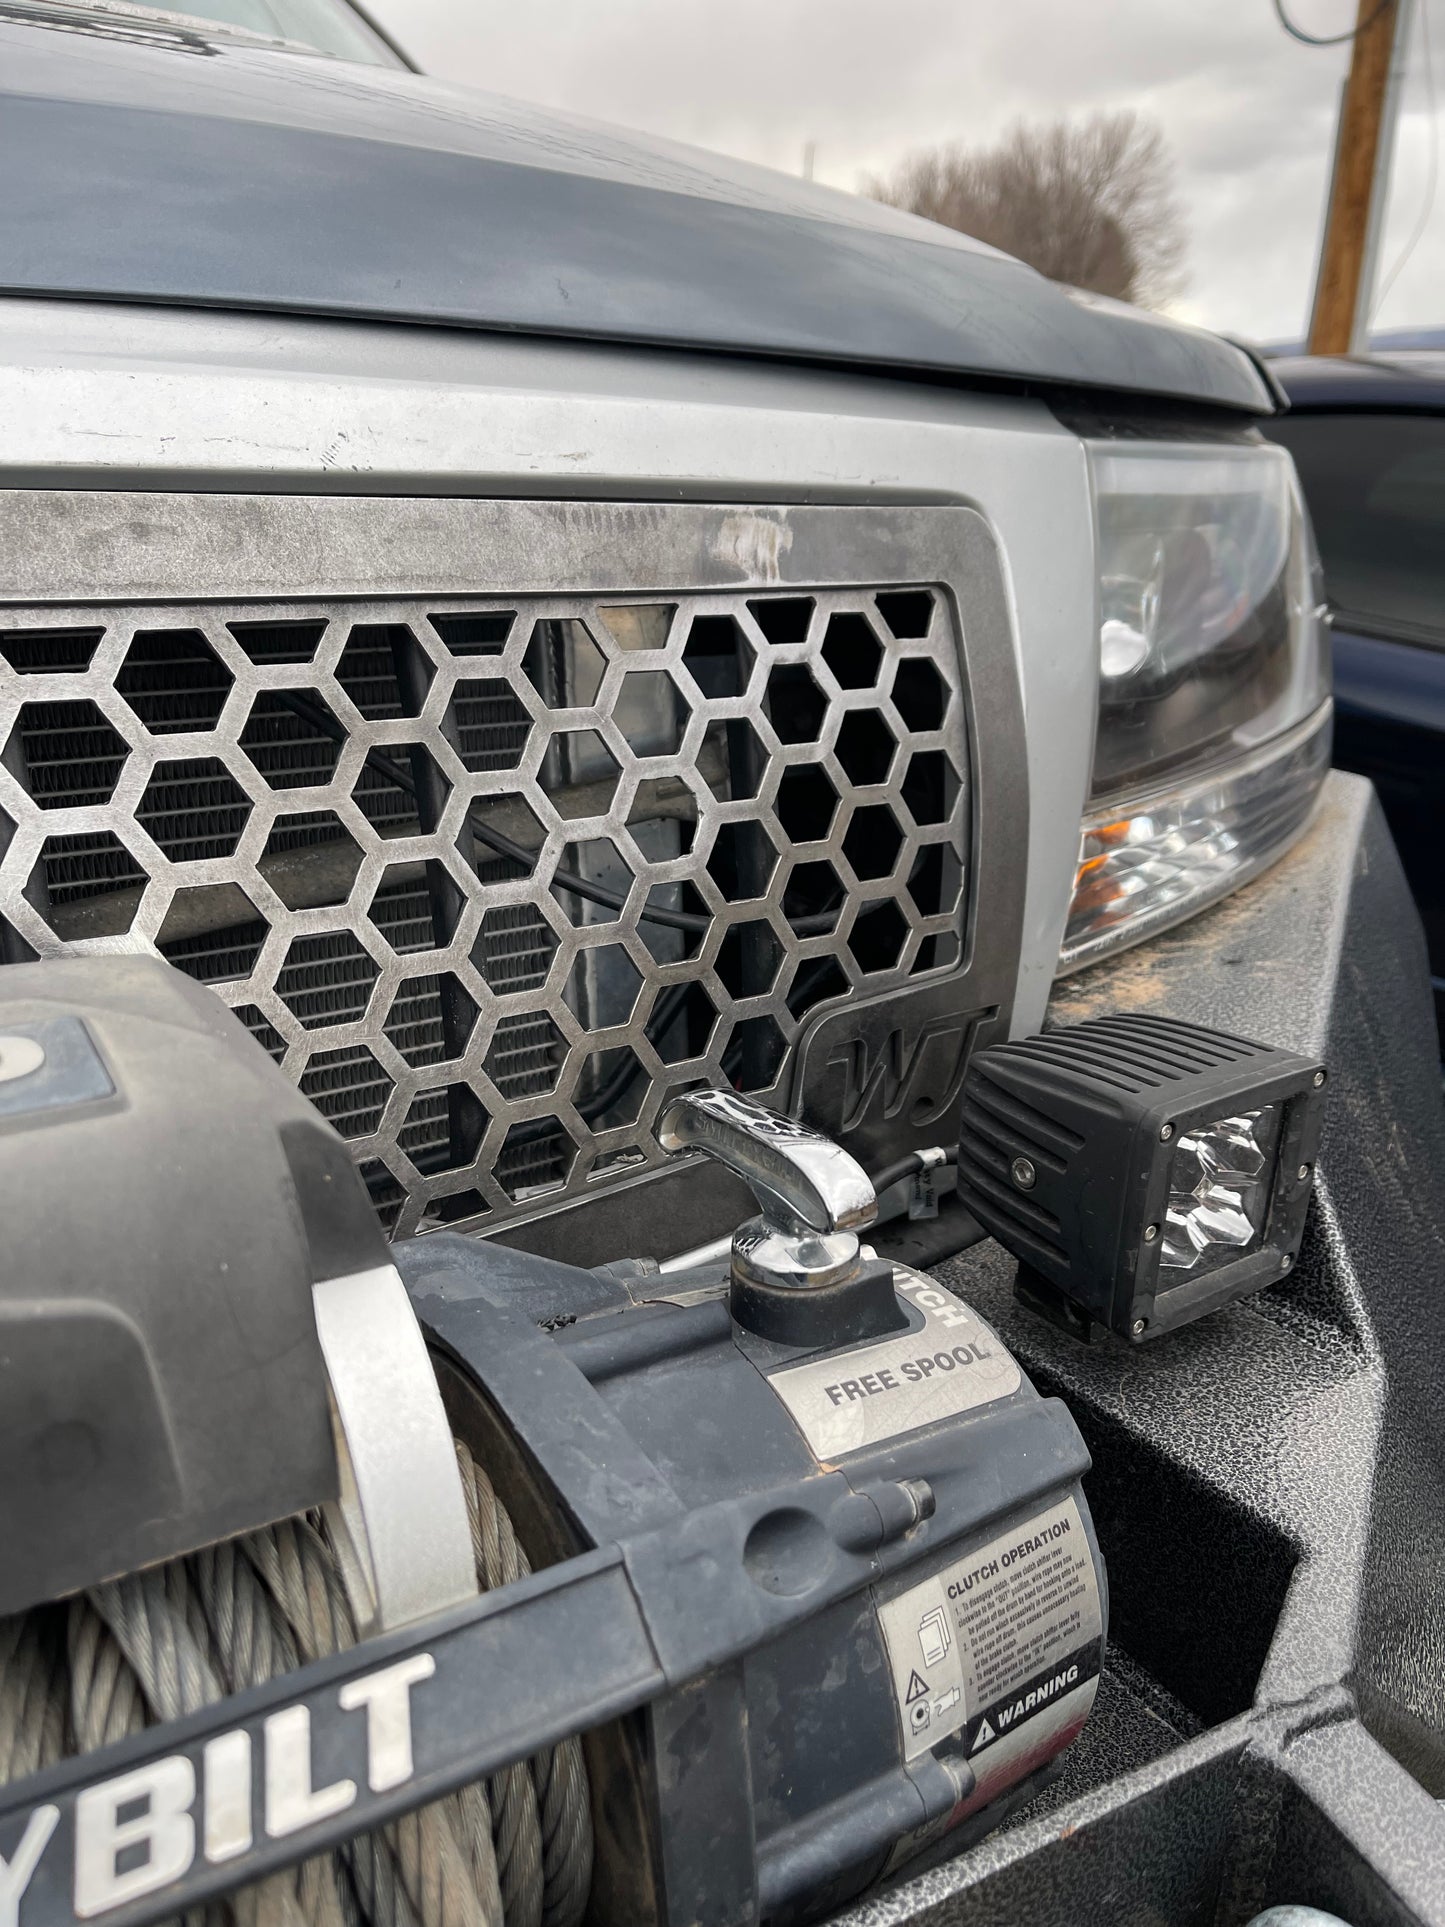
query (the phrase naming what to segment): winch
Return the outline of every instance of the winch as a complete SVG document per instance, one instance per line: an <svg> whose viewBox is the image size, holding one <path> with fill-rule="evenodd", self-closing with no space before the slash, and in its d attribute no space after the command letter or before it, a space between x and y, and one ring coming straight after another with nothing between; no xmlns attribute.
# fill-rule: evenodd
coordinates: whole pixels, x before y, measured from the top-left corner
<svg viewBox="0 0 1445 1927"><path fill-rule="evenodd" d="M211 994L151 959L108 957L12 967L0 982L0 1208L6 1228L0 1333L0 1920L23 1927L92 1920L132 1927L221 1900L238 1922L743 1924L817 1917L906 1863L985 1831L1030 1795L1090 1714L1108 1621L1106 1579L1080 1483L1089 1457L1065 1407L1037 1394L991 1328L949 1290L869 1250L874 1187L852 1157L802 1124L722 1089L684 1090L662 1110L658 1137L678 1158L716 1158L749 1184L760 1207L720 1256L664 1270L645 1256L586 1270L442 1230L388 1246L343 1145Z"/></svg>

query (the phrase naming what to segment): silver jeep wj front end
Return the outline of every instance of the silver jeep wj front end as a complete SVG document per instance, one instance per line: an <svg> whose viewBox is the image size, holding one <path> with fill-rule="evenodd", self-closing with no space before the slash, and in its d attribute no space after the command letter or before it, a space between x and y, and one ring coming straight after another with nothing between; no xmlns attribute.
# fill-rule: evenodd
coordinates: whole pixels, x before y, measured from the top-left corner
<svg viewBox="0 0 1445 1927"><path fill-rule="evenodd" d="M661 1256L727 1231L739 1213L733 1181L663 1170L654 1122L670 1094L695 1082L723 1083L809 1117L878 1166L945 1135L972 1047L1038 1025L1056 974L1191 914L1275 857L1307 819L1328 758L1328 703L1306 543L1286 456L1252 442L1085 441L1042 401L697 357L307 321L14 300L4 305L7 406L0 801L0 930L8 959L151 949L217 991L350 1143L384 1219L403 1237L443 1224L600 1261L627 1231Z"/></svg>
<svg viewBox="0 0 1445 1927"><path fill-rule="evenodd" d="M1360 1924L1445 1923L1445 1138L1421 932L1370 786L1331 771L1327 618L1292 460L1259 431L1281 397L1232 343L1060 288L960 234L757 169L119 0L0 0L0 1915L13 1927L302 1927L956 1927L965 1922L1243 1923L1271 1903L1312 1902Z"/></svg>

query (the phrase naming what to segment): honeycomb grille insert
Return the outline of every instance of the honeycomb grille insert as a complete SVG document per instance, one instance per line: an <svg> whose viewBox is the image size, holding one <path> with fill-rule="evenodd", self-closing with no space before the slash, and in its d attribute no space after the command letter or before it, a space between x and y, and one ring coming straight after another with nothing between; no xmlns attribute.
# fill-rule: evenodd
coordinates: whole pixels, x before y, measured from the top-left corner
<svg viewBox="0 0 1445 1927"><path fill-rule="evenodd" d="M660 1160L651 1127L669 1092L704 1080L762 1093L780 1089L803 1021L850 990L883 991L958 965L964 906L968 769L958 646L944 597L926 586L626 599L546 598L28 609L0 616L0 952L8 961L73 952L156 951L215 990L352 1145L382 1217L402 1235L445 1223L499 1224L547 1209Z"/></svg>

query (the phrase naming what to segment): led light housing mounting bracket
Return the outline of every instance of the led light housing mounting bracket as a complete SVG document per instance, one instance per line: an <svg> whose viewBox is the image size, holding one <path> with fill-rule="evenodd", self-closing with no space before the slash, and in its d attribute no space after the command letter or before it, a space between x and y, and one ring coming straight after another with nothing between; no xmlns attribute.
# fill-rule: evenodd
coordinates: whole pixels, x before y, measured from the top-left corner
<svg viewBox="0 0 1445 1927"><path fill-rule="evenodd" d="M1318 1148L1328 1073L1318 1061L1160 1016L1122 1013L985 1049L974 1055L963 1087L958 1196L986 1229L1021 1260L1015 1293L1034 1309L1084 1340L1102 1325L1133 1342L1148 1340L1288 1275L1298 1256Z"/></svg>

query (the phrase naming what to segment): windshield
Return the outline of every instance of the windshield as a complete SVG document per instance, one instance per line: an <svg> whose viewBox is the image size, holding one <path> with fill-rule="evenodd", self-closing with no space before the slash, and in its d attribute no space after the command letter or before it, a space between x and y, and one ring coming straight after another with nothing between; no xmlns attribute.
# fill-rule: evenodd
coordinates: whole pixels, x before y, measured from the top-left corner
<svg viewBox="0 0 1445 1927"><path fill-rule="evenodd" d="M258 34L290 40L351 61L394 66L402 65L393 51L344 0L162 0L192 17L236 26Z"/></svg>

